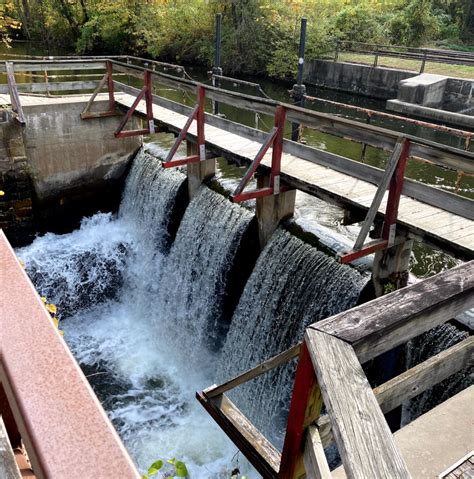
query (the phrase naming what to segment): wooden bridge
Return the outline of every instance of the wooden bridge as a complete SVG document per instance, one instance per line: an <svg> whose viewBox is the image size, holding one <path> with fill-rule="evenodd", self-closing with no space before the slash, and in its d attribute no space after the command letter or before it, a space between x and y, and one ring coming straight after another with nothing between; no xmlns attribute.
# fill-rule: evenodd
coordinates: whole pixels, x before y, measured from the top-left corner
<svg viewBox="0 0 474 479"><path fill-rule="evenodd" d="M232 198L237 201L278 194L287 190L298 189L343 208L351 222L366 220L354 250L341 260L348 262L359 256L395 245L402 238L415 238L462 259L471 259L474 246L474 207L471 199L407 178L405 172L407 161L422 161L465 175L474 175L474 153L393 131L263 98L221 89L184 78L184 68L130 57L106 59L93 58L42 60L26 60L7 62L0 69L8 74L9 84L0 90L8 95L0 97L3 104L11 104L22 122L21 104L32 104L43 101L37 97L19 96L21 92L30 93L96 90L82 116L87 119L119 114L120 108L127 112L116 133L117 137L165 131L171 131L179 135L178 142L186 139L199 144L201 151L177 162L171 162L176 147L165 163L169 166L199 163L216 155L239 164L251 166ZM391 156L385 171L354 160L283 138L289 122L390 152ZM275 128L267 132L228 120L205 112L205 99L276 117ZM105 73L100 81L87 81L16 83L14 73L59 71L101 70ZM193 95L202 94L195 109L153 94L153 85L165 86ZM252 192L244 192L247 182L255 171L269 177L270 186ZM95 97L103 87L108 88L109 108L107 112L90 112ZM146 119L145 127L135 131L126 131L125 126L133 113ZM136 88L116 79L125 77L143 80L143 89ZM364 243L374 221L376 225L375 241ZM157 71L164 68L171 69L182 77ZM468 146L472 132L463 132Z"/></svg>
<svg viewBox="0 0 474 479"><path fill-rule="evenodd" d="M295 188L345 209L347 222L362 222L361 230L352 250L340 256L340 261L348 263L361 256L376 252L373 275L380 284L389 278L398 287L406 285L406 279L399 276L407 270L412 240L416 239L464 260L472 260L474 247L473 200L408 178L405 173L407 162L426 162L439 168L456 172L459 176L474 175L474 155L468 148L472 132L452 131L465 139L466 150L458 149L402 133L267 99L226 90L191 80L182 67L129 57L8 60L0 69L7 75L8 85L0 86L0 102L13 111L19 123L28 128L23 106L47 103L52 92L88 92L82 117L86 121L113 116L122 117L112 135L118 138L167 131L176 134L176 142L163 163L164 167L187 166L190 190L214 174L217 155L248 168L231 197L233 201L256 199L260 230L264 232L262 245L284 217L291 215ZM360 365L398 346L473 306L473 266L471 262L311 326L307 329L304 342L221 386L214 386L198 394L199 400L264 477L330 477L321 444L336 440L348 477L410 477L410 470L395 444L383 414L466 366L473 347L472 338L429 360L372 391ZM281 453L270 444L225 396L227 390L298 356L299 360L285 443ZM389 157L385 171L318 148L286 139L290 122L386 151ZM273 117L275 126L267 132L206 112L206 100ZM196 97L196 105L191 107L154 94L156 86L165 86ZM133 115L144 119L142 127L131 131L126 128ZM29 83L17 83L18 72L34 79L40 74L44 81ZM187 157L175 159L179 144L188 141ZM98 111L93 101L106 98L107 109ZM258 173L257 188L249 191L248 184L254 173ZM84 71L93 71L94 79L80 78ZM73 76L72 81L54 81L62 75ZM319 417L323 401L329 415ZM444 129L438 125L430 125L433 130Z"/></svg>

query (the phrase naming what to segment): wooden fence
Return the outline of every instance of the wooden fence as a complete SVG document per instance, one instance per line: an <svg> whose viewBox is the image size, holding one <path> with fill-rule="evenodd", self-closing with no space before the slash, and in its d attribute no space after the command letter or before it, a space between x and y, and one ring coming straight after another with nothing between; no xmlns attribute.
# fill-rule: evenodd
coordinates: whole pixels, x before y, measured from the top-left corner
<svg viewBox="0 0 474 479"><path fill-rule="evenodd" d="M209 413L234 442L264 478L279 478L290 479L302 477L327 479L331 477L323 447L335 440L348 478L388 477L409 478L410 474L396 446L383 414L391 410L471 364L474 351L474 338L470 337L372 390L361 365L372 359L449 320L458 314L474 306L474 260L440 274L309 326L306 331L303 343L292 348L219 386L215 385L198 393L197 398ZM284 445L281 453L269 442L226 396L226 392L297 357L298 361ZM326 407L327 415L320 416L322 404Z"/></svg>

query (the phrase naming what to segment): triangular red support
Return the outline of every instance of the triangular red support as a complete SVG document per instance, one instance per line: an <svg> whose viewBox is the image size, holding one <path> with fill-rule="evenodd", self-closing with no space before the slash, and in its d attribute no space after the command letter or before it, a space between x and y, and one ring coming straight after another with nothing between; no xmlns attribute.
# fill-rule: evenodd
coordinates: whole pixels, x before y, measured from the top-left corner
<svg viewBox="0 0 474 479"><path fill-rule="evenodd" d="M252 163L231 197L232 202L240 202L261 197L278 194L286 189L280 185L281 159L283 148L283 137L286 114L285 108L281 105L277 107L275 115L275 126L270 132L265 142L260 149ZM244 189L257 169L266 153L271 146L272 148L272 160L270 180L270 186L245 192Z"/></svg>
<svg viewBox="0 0 474 479"><path fill-rule="evenodd" d="M195 163L206 159L205 138L204 130L205 118L205 88L199 85L198 90L198 102L183 128L177 138L173 146L169 152L163 164L164 169L165 168L180 166L190 163ZM173 158L178 148L184 139L185 139L191 125L194 120L196 120L197 126L197 132L198 154L175 160Z"/></svg>
<svg viewBox="0 0 474 479"><path fill-rule="evenodd" d="M155 133L155 129L153 113L152 82L151 72L145 69L144 80L144 86L122 120L115 132L115 137L120 138ZM124 127L131 118L142 98L145 98L146 108L146 113L147 129L127 130L123 131Z"/></svg>

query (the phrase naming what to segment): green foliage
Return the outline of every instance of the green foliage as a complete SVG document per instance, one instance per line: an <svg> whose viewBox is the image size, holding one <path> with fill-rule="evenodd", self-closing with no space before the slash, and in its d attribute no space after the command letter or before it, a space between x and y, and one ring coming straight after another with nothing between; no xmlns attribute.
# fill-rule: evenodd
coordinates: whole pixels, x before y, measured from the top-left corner
<svg viewBox="0 0 474 479"><path fill-rule="evenodd" d="M389 21L389 28L391 40L396 44L407 45L418 47L435 38L440 30L440 19L433 14L431 0L411 0L406 7L398 11Z"/></svg>
<svg viewBox="0 0 474 479"><path fill-rule="evenodd" d="M147 474L142 475L142 479L149 479L161 471L162 474L161 477L165 477L166 479L181 478L189 478L189 473L185 464L181 461L180 461L173 458L166 461L166 463L162 460L158 460L153 463L148 469ZM171 465L171 468L165 466L168 464Z"/></svg>
<svg viewBox="0 0 474 479"><path fill-rule="evenodd" d="M470 0L146 0L3 0L0 4L0 39L21 26L22 37L43 42L46 46L59 45L68 51L74 49L79 53L137 54L180 63L200 63L210 67L213 63L215 13L223 13L222 40L222 65L226 74L263 74L278 78L295 78L300 22L301 16L306 16L308 21L306 55L308 59L333 53L336 40L373 43L393 43L412 46L434 43L450 45L471 41L474 34L474 2Z"/></svg>

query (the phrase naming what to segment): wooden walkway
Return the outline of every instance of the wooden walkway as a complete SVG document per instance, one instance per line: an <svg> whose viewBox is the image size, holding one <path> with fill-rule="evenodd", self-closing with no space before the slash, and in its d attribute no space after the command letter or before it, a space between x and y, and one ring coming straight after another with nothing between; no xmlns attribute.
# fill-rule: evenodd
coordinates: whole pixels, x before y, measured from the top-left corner
<svg viewBox="0 0 474 479"><path fill-rule="evenodd" d="M282 159L282 177L288 185L317 196L347 209L359 208L366 211L371 204L377 189L375 185L286 152L285 147ZM398 215L398 224L407 228L409 232L429 243L467 259L472 258L474 247L474 221L457 215L406 196L402 195ZM248 136L248 127L240 128L241 134L234 133L228 130L234 129L236 124L222 119L222 127L217 127L206 123L205 132L206 146L217 155L234 159L243 163L251 163L261 147L262 143ZM187 116L167 108L153 104L153 116L157 123L174 132L180 132L187 120ZM130 107L135 100L134 96L124 93L116 93L116 101L124 107ZM379 209L380 214L384 213L388 196L388 190ZM146 111L145 102L141 101L136 111L144 115ZM269 167L271 159L271 149L262 163ZM196 136L196 127L194 123L190 130L191 136ZM474 214L466 210L466 216ZM305 147L310 151L315 148ZM225 129L225 121L229 128Z"/></svg>

